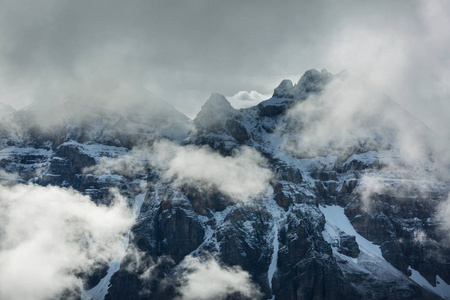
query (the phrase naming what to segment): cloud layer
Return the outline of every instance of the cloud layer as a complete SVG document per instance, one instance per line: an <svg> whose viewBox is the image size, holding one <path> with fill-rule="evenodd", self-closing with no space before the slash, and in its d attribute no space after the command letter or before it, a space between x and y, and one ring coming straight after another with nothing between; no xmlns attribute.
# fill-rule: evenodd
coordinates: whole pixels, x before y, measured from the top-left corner
<svg viewBox="0 0 450 300"><path fill-rule="evenodd" d="M167 140L156 141L152 146L143 146L137 147L127 154L117 158L102 158L99 164L84 171L98 174L112 173L128 176L133 176L138 173L142 173L147 168L156 167L164 179L173 182L175 187L189 186L205 192L216 190L228 196L235 201L245 201L252 197L268 192L270 188L270 181L273 177L273 173L268 167L266 160L257 151L247 147L235 151L232 156L223 156L206 146L201 147L193 145L182 146Z"/></svg>
<svg viewBox="0 0 450 300"><path fill-rule="evenodd" d="M180 265L186 270L182 275L182 285L179 291L182 295L182 299L190 300L199 299L197 300L218 299L225 299L232 294L237 293L249 299L260 299L262 295L257 286L252 281L250 275L239 267L226 267L222 266L213 258L206 260L189 256L188 255Z"/></svg>
<svg viewBox="0 0 450 300"><path fill-rule="evenodd" d="M32 185L17 185L13 187L0 186L0 299L47 299L59 296L64 292L69 298L80 285L79 273L91 273L102 263L116 255L121 246L123 234L127 232L133 223L134 219L123 198L116 193L110 196L115 199L113 206L108 207L95 205L90 198L72 190L55 187L44 187Z"/></svg>
<svg viewBox="0 0 450 300"><path fill-rule="evenodd" d="M267 191L269 183L273 176L272 172L268 169L265 159L256 151L250 148L246 147L236 151L232 156L225 157L207 147L189 146L181 147L170 142L160 142L154 146L154 160L164 171L164 177L168 179L173 180L176 186L188 185L198 189L208 191L214 188L222 193L227 195L236 201L245 201L250 197L259 195Z"/></svg>
<svg viewBox="0 0 450 300"><path fill-rule="evenodd" d="M450 194L449 194L446 200L441 203L438 210L437 216L441 219L442 223L441 224L441 228L442 228L447 232L448 238L447 242L449 242L450 244Z"/></svg>
<svg viewBox="0 0 450 300"><path fill-rule="evenodd" d="M300 102L288 111L288 120L277 129L282 134L287 133L286 147L295 153L309 156L334 154L341 155L351 153L358 147L366 150L378 150L390 148L395 148L402 152L403 156L411 160L418 160L427 154L429 144L433 142L434 135L424 124L401 108L398 104L387 97L375 86L358 78L353 74L343 73L336 76L324 89L322 93L310 96L307 100ZM294 137L289 133L294 132Z"/></svg>
<svg viewBox="0 0 450 300"><path fill-rule="evenodd" d="M450 5L445 1L380 1L372 2L346 1L342 3L334 1L285 1L281 4L270 1L247 2L237 1L196 1L188 3L176 3L172 1L97 1L93 3L86 1L3 1L0 16L0 62L3 67L0 73L0 99L17 108L33 100L66 99L94 94L101 95L125 85L138 89L147 89L166 99L192 118L213 91L229 96L244 90L254 90L267 95L284 78L295 79L308 68L326 69L336 72L346 69L374 81L396 100L431 125L447 134L449 109L447 101L449 94L449 60L450 34L447 29L450 23Z"/></svg>

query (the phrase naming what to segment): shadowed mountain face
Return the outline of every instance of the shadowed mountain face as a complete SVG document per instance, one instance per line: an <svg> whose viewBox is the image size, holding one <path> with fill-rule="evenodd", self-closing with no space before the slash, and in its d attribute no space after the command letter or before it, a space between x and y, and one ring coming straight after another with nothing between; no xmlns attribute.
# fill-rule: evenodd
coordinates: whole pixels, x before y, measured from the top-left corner
<svg viewBox="0 0 450 300"><path fill-rule="evenodd" d="M80 292L85 299L215 299L439 299L449 295L450 271L450 251L447 232L443 229L439 211L449 194L448 172L433 158L432 145L433 133L386 97L365 93L364 85L357 81L349 81L348 74L333 75L325 71L308 70L295 85L290 80L283 80L271 98L253 107L239 110L233 108L224 96L214 93L206 102L193 122L171 107L160 102L149 107L127 106L115 111L68 102L58 108L61 112L58 122L40 127L40 107L32 107L5 117L1 128L0 165L5 174L15 174L15 179L0 177L10 185L28 183L69 187L90 196L94 202L110 204L110 188L117 188L137 210L135 224L131 230L128 255L121 259L119 268L113 271L107 260L92 274L80 274L84 284ZM226 277L207 275L215 267L224 274L247 275L242 282L232 285ZM242 287L248 283L253 293ZM213 290L214 280L220 283Z"/></svg>

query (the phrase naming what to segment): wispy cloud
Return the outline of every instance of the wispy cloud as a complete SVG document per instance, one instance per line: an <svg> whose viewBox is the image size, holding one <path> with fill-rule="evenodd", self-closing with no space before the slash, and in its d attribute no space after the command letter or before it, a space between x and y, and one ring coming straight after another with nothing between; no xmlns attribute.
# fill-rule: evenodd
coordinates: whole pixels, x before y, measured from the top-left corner
<svg viewBox="0 0 450 300"><path fill-rule="evenodd" d="M442 223L441 224L441 228L444 229L447 234L447 242L449 242L450 244L450 194L449 194L446 200L442 202L438 208L438 212L437 215L440 219Z"/></svg>
<svg viewBox="0 0 450 300"><path fill-rule="evenodd" d="M238 293L248 299L259 299L263 297L257 285L253 283L249 274L238 266L232 267L221 266L214 258L203 259L190 256L187 256L180 266L185 270L181 275L182 286L179 290L182 295L182 299L192 300L195 299L201 300L205 299L227 299L228 296Z"/></svg>
<svg viewBox="0 0 450 300"><path fill-rule="evenodd" d="M310 96L307 100L299 102L296 106L289 110L287 121L278 127L278 131L286 138L285 143L287 148L297 154L310 156L335 154L344 155L351 153L358 147L364 150L377 150L389 148L395 148L402 152L404 156L412 160L419 159L428 153L428 145L432 132L422 123L404 110L395 102L391 100L373 85L369 82L364 81L349 73L340 73L325 88L322 93Z"/></svg>
<svg viewBox="0 0 450 300"><path fill-rule="evenodd" d="M164 171L164 177L173 181L176 186L188 185L202 190L210 190L214 188L227 195L236 201L247 200L249 197L256 196L266 191L273 174L268 168L266 161L257 151L247 147L235 151L232 156L225 157L207 147L189 146L181 147L169 142L161 142L154 146L156 162Z"/></svg>
<svg viewBox="0 0 450 300"><path fill-rule="evenodd" d="M156 141L152 146L140 146L133 149L130 153L118 158L103 158L99 164L84 171L99 174L113 172L128 176L141 172L150 167L154 167L158 169L163 179L171 181L175 187L189 186L204 191L210 191L214 189L228 196L235 201L244 201L268 191L270 181L273 177L273 173L268 167L267 162L257 151L247 147L237 150L230 156L224 156L206 146L187 145L182 146L167 140Z"/></svg>

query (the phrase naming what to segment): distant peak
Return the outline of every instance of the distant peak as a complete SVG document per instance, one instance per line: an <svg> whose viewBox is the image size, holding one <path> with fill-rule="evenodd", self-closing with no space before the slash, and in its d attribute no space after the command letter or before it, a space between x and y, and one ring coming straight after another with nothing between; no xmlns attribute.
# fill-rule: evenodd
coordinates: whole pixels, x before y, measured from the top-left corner
<svg viewBox="0 0 450 300"><path fill-rule="evenodd" d="M230 102L222 95L217 93L213 93L208 99L202 107L201 111L210 112L212 111L217 112L223 112L227 111L230 112L235 111Z"/></svg>
<svg viewBox="0 0 450 300"><path fill-rule="evenodd" d="M222 106L222 105L231 107L231 105L229 101L221 94L217 93L213 93L206 102L205 105L211 105L218 106L216 105Z"/></svg>
<svg viewBox="0 0 450 300"><path fill-rule="evenodd" d="M274 91L273 97L278 98L293 98L292 89L293 91L293 84L291 80L285 79L284 79Z"/></svg>
<svg viewBox="0 0 450 300"><path fill-rule="evenodd" d="M233 108L228 100L222 95L217 93L213 93L202 107L200 111L194 120L195 125L199 128L208 128L213 131L217 131L223 129L224 123L228 118L236 113L236 109Z"/></svg>
<svg viewBox="0 0 450 300"><path fill-rule="evenodd" d="M296 86L298 92L304 91L309 92L320 92L323 88L331 79L333 75L326 70L327 69L322 69L321 72L314 69L312 69L305 72L304 74L299 80Z"/></svg>
<svg viewBox="0 0 450 300"><path fill-rule="evenodd" d="M310 70L306 71L303 75L295 85L288 79L284 79L280 84L274 91L273 98L302 98L306 96L311 92L315 93L320 92L327 83L332 79L333 75L326 70L327 69L322 69L320 72L314 68Z"/></svg>

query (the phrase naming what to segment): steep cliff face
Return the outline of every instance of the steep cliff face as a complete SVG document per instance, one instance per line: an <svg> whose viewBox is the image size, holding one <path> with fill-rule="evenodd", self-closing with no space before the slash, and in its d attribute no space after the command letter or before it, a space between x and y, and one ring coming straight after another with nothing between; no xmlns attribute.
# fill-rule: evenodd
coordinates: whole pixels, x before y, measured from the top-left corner
<svg viewBox="0 0 450 300"><path fill-rule="evenodd" d="M326 71L309 70L305 73L296 85L286 79L275 89L273 97L252 108L235 110L222 95L212 94L193 122L194 128L171 136L151 125L144 131L126 131L110 122L115 119L98 117L99 127L74 123L64 125L60 131L64 134L14 136L7 134L3 135L0 153L0 165L5 171L18 173L22 181L72 187L92 197L94 201L108 203L108 190L114 187L131 199L145 194L131 236L133 250L140 254L139 264L126 258L106 284L106 299L169 299L181 296L186 280L181 274L187 257L212 257L226 267L238 267L249 274L265 299L436 299L449 296L446 283L450 283L450 250L436 214L439 204L446 200L450 185L437 173L433 161L427 157L413 165L404 159L392 138L396 134L390 126L377 127L373 137L353 136L345 146L329 143L320 145L312 151L306 151L305 124L293 111L301 104L320 96L335 77ZM164 137L171 138L180 149L207 146L227 161L243 149L255 149L264 159L265 167L273 173L265 191L244 199L237 199L216 185L203 187L188 180L180 184L180 177L167 176L163 168L151 159L153 148L145 148L146 155L136 155L135 146L143 135L149 144ZM106 273L107 266L85 282L84 290L95 288ZM250 296L237 292L230 292L227 299L244 299ZM229 167L222 175L224 179L236 175ZM84 297L102 298L101 294L83 293ZM104 162L120 161L122 168ZM189 124L181 116L176 124ZM199 169L215 168L213 165L200 165ZM431 285L424 288L423 278ZM125 117L121 122L131 121Z"/></svg>

